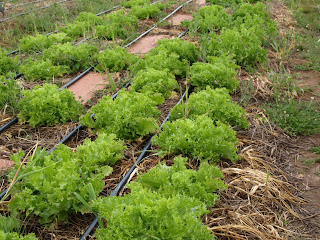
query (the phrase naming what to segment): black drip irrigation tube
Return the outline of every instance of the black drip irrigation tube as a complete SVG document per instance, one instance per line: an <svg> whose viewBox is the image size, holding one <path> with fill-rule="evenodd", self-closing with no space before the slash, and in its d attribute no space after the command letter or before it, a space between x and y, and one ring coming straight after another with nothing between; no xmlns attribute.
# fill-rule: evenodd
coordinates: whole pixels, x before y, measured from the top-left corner
<svg viewBox="0 0 320 240"><path fill-rule="evenodd" d="M53 4L46 6L35 9L31 11L27 12L20 13L12 17L10 17L3 19L0 20L0 23L3 22L7 21L14 18L14 17L23 16L21 15L26 15L34 11L36 11L44 9L55 5L55 4L59 4L70 0L61 0L63 1L56 2Z"/></svg>
<svg viewBox="0 0 320 240"><path fill-rule="evenodd" d="M130 46L137 41L146 35L154 29L161 23L170 17L174 14L184 6L189 3L193 1L194 0L189 0L181 5L176 9L164 18L157 23L152 27L142 34L126 45L122 48L126 48ZM66 84L59 89L64 89L70 86L76 82L81 78L94 69L97 65L96 63L95 65L90 67L76 77ZM10 127L14 124L18 122L18 118L16 116L15 118L0 128L0 134L4 131ZM180 38L188 32L188 29L182 33L177 37ZM22 76L22 74L18 74L15 78ZM114 8L117 7L116 5ZM76 132L75 130L74 134ZM72 136L71 134L70 138Z"/></svg>
<svg viewBox="0 0 320 240"><path fill-rule="evenodd" d="M125 186L129 180L133 172L142 161L144 160L148 150L151 146L152 140L153 137L151 137L146 144L143 149L141 153L134 164L133 164L129 170L121 180L114 190L111 192L110 197L113 197L118 195L119 193ZM91 233L97 225L98 224L98 220L95 216L95 218L91 223L84 233L80 238L80 240L85 240ZM180 104L183 99L185 99L187 93L190 89L190 86L184 93L176 105ZM170 114L171 113L169 113L163 122L160 127L161 130L163 126L168 120L170 115Z"/></svg>

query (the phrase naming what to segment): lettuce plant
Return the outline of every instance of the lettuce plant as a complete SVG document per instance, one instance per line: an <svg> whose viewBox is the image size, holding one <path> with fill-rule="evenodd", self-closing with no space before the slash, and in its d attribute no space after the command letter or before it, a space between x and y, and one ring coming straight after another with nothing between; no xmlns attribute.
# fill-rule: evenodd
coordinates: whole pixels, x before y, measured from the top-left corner
<svg viewBox="0 0 320 240"><path fill-rule="evenodd" d="M160 134L154 137L152 141L153 145L158 145L161 149L163 153L172 154L181 154L201 160L207 160L211 162L217 162L221 159L228 159L235 163L238 158L236 145L238 144L235 131L231 127L220 122L215 123L208 116L202 115L191 119L179 119L175 121L164 124L163 129Z"/></svg>
<svg viewBox="0 0 320 240"><path fill-rule="evenodd" d="M222 30L220 35L214 34L210 34L210 39L203 39L202 43L202 47L207 56L219 56L227 54L231 55L237 64L246 67L253 67L260 63L264 63L267 59L267 50L262 47L262 43L259 36L251 29L247 29L244 27L237 29L226 29Z"/></svg>
<svg viewBox="0 0 320 240"><path fill-rule="evenodd" d="M198 61L199 55L200 57L200 52L199 47L188 41L176 38L174 39L162 39L157 42L157 46L155 48L151 49L149 53L146 55L151 56L157 55L162 52L168 52L177 54L179 56L179 60L183 61L185 60L189 62L191 64Z"/></svg>
<svg viewBox="0 0 320 240"><path fill-rule="evenodd" d="M189 23L188 24L189 27L192 32L199 32L203 34L211 32L215 32L220 30L223 28L228 28L230 27L232 23L232 19L231 15L228 14L222 6L216 5L209 5L211 6L207 6L203 7L197 12L193 14L193 20Z"/></svg>
<svg viewBox="0 0 320 240"><path fill-rule="evenodd" d="M215 88L221 88L223 87L229 90L229 92L233 92L239 87L239 83L236 78L237 72L235 68L231 68L229 64L225 62L221 61L217 61L213 63L208 63L198 62L193 64L190 68L189 74L190 78L189 80L193 86L197 87L197 89L204 89L208 86Z"/></svg>
<svg viewBox="0 0 320 240"><path fill-rule="evenodd" d="M158 70L151 68L147 68L146 70L142 70L138 72L131 82L131 89L138 92L149 93L151 96L158 93L162 95L164 98L168 98L171 94L173 90L178 88L178 85L173 74L163 70Z"/></svg>
<svg viewBox="0 0 320 240"><path fill-rule="evenodd" d="M49 155L46 151L38 149L26 165L22 165L19 174L24 176L21 181L17 182L12 190L14 197L9 204L9 208L14 214L21 211L26 213L27 215L31 213L39 217L40 223L48 223L56 220L67 221L69 214L77 212L84 213L88 211L77 198L74 193L75 191L87 202L94 200L93 194L96 196L101 192L104 186L103 179L111 173L112 169L109 165L113 164L118 160L123 157L123 151L125 148L122 141L117 141L115 135L110 135L100 134L94 143L88 139L73 152L66 145L61 145ZM10 179L12 179L20 165L20 160L23 155L23 152L11 156L15 163L15 170L10 175Z"/></svg>
<svg viewBox="0 0 320 240"><path fill-rule="evenodd" d="M140 58L135 55L127 52L127 50L119 46L115 46L115 48L109 49L107 49L99 53L96 57L98 61L98 64L97 69L101 71L106 70L110 71L111 72L117 72L122 70L126 70L132 65L136 63L139 59Z"/></svg>
<svg viewBox="0 0 320 240"><path fill-rule="evenodd" d="M96 236L98 240L109 240L154 239L186 239L209 240L215 239L214 235L212 235L198 217L208 212L204 204L199 200L182 195L173 195L167 198L160 194L138 186L131 186L131 193L121 197L100 198L92 204L94 210L101 214L100 216L107 221L107 227L96 230Z"/></svg>
<svg viewBox="0 0 320 240"><path fill-rule="evenodd" d="M200 115L207 115L215 122L219 121L225 124L228 124L232 126L237 126L243 128L248 128L249 125L245 117L246 112L239 105L232 101L231 97L226 89L219 88L215 89L211 89L209 86L204 90L196 93L192 93L186 102L175 106L170 112L170 120L174 120L185 117L188 118L194 118Z"/></svg>
<svg viewBox="0 0 320 240"><path fill-rule="evenodd" d="M70 67L72 73L74 73L87 68L93 64L93 56L97 51L97 47L93 46L94 45L82 44L77 46L70 43L64 44L52 45L49 49L44 50L43 55L43 59L47 59L51 61L55 65L64 65Z"/></svg>
<svg viewBox="0 0 320 240"><path fill-rule="evenodd" d="M60 33L56 34L52 34L48 36L43 35L39 34L35 36L27 36L22 38L19 43L18 47L21 52L41 52L45 49L46 49L55 44L61 43L65 43L71 40L67 35L66 33Z"/></svg>
<svg viewBox="0 0 320 240"><path fill-rule="evenodd" d="M138 18L132 15L126 15L123 9L116 12L110 14L106 17L106 21L105 25L100 25L95 28L97 37L103 38L111 40L116 38L125 39L135 33L138 27Z"/></svg>
<svg viewBox="0 0 320 240"><path fill-rule="evenodd" d="M116 134L119 139L135 139L156 131L158 127L156 119L153 117L158 117L160 113L156 106L158 104L146 95L142 93L133 92L133 91L128 92L122 89L115 100L112 100L110 96L105 96L94 106L91 109L86 115L81 118L81 124L98 130L99 129L103 132ZM94 117L90 116L94 113Z"/></svg>
<svg viewBox="0 0 320 240"><path fill-rule="evenodd" d="M70 73L70 70L71 71L69 66L61 65L54 65L52 61L49 59L34 60L31 58L27 59L21 66L20 64L20 71L23 75L25 79L32 82L38 80L44 80L48 81L54 79L54 78L63 76L65 74Z"/></svg>
<svg viewBox="0 0 320 240"><path fill-rule="evenodd" d="M81 112L83 107L80 102L76 101L73 94L69 90L65 89L60 91L56 85L52 84L44 84L44 86L37 86L32 90L23 90L22 93L23 98L20 101L18 105L19 112L18 117L20 123L28 122L32 127L39 126L51 126L60 123L64 123L70 121L77 121Z"/></svg>
<svg viewBox="0 0 320 240"><path fill-rule="evenodd" d="M132 15L138 18L139 19L144 19L153 18L159 15L164 8L164 5L160 3L156 4L152 4L154 5L147 4L142 6L133 6L129 12L129 15Z"/></svg>
<svg viewBox="0 0 320 240"><path fill-rule="evenodd" d="M165 164L159 164L155 167L151 169L146 173L138 176L137 180L129 184L129 188L137 184L154 192L160 193L167 198L176 195L185 195L199 200L204 203L209 207L214 206L217 201L219 201L219 195L215 192L226 190L227 186L221 178L223 178L223 174L218 167L204 163L201 164L198 171L191 169L187 169L185 163L188 158L176 157L174 159L174 164L170 167Z"/></svg>
<svg viewBox="0 0 320 240"><path fill-rule="evenodd" d="M19 65L18 56L14 58L9 57L11 56L6 56L6 53L0 49L0 75L6 75L10 73L11 72L17 72L19 67Z"/></svg>

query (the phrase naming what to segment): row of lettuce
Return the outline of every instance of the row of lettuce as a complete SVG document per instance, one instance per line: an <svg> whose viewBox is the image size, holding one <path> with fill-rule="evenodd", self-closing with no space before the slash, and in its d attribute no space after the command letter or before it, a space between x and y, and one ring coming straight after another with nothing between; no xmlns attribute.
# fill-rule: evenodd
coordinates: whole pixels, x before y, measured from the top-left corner
<svg viewBox="0 0 320 240"><path fill-rule="evenodd" d="M211 239L215 238L201 221L200 217L208 212L208 208L213 206L220 199L216 192L228 188L221 179L223 176L220 170L212 164L222 160L235 162L238 158L236 147L238 143L234 129L248 128L245 111L232 100L230 95L240 87L236 77L239 67L252 69L266 61L266 51L262 46L267 44L266 39L276 36L275 23L271 21L262 4L235 4L234 1L222 1L224 5L229 2L231 6L212 5L201 8L187 24L200 41L198 46L180 39L162 40L142 60L120 48L115 48L108 53L109 61L105 67L112 71L129 70L133 76L130 90L121 90L115 100L108 96L103 97L89 112L80 118L80 122L94 131L97 135L95 142L88 139L73 151L63 144L50 154L38 148L31 159L20 169L18 179L10 191L12 198L8 206L12 216L11 220L25 216L36 215L41 223L48 223L66 221L69 215L78 212L87 212L91 210L107 221L107 228L102 223L96 234L97 239ZM185 101L171 109L169 120L152 139L152 146L164 155L175 156L173 165L159 164L144 174L139 175L137 180L129 184L130 192L122 197L97 198L104 186L103 178L111 174L113 164L124 157L125 141L132 141L158 131L160 111L157 107L172 95L172 91L180 89L175 79L184 79L195 87L195 91ZM65 100L61 100L68 90L59 92L54 85L47 84L27 93L37 95L46 106L56 99L62 104L57 104L50 114L59 116L66 115L67 107L60 114L57 106L63 105ZM12 156L16 170L11 172L8 177L12 180L20 165L20 160L24 153L21 152ZM185 163L189 159L200 163L198 170L187 169ZM40 121L29 121L33 116L42 115L44 110L28 109L35 112L27 121L35 125L41 125ZM55 90L54 99L50 99L45 89ZM35 239L31 234L20 239ZM73 104L67 103L68 110ZM25 96L21 101L29 98Z"/></svg>
<svg viewBox="0 0 320 240"><path fill-rule="evenodd" d="M1 85L7 85L11 84L7 78L14 78L18 72L23 74L24 78L28 81L44 80L51 81L57 77L78 72L98 63L102 64L100 55L104 53L99 53L98 48L94 42L91 44L82 43L78 45L74 44L77 39L90 35L93 38L112 40L120 39L124 43L131 40L137 35L139 19L155 18L165 14L163 10L171 4L158 2L153 5L150 0L130 0L122 2L123 8L104 17L89 13L83 12L71 23L66 27L58 29L58 33L47 36L43 35L29 36L22 38L18 46L21 54L31 54L29 58L22 58L18 56L13 58L0 49L0 77ZM3 108L4 104L1 98L0 107Z"/></svg>

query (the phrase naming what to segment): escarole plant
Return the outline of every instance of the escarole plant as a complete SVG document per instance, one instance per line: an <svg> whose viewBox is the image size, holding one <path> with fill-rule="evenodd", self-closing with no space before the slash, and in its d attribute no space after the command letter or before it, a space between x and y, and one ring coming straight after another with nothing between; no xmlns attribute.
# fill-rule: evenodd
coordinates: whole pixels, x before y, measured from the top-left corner
<svg viewBox="0 0 320 240"><path fill-rule="evenodd" d="M249 124L245 117L245 110L236 103L232 101L231 97L227 90L223 88L212 89L208 86L207 89L196 93L191 94L186 102L175 106L170 112L170 120L175 120L181 118L194 118L200 115L204 115L208 116L215 122L219 121L225 124L228 124L232 126L237 126L243 128L248 128Z"/></svg>
<svg viewBox="0 0 320 240"><path fill-rule="evenodd" d="M236 132L229 126L224 124L219 121L214 123L212 119L205 115L201 115L191 119L179 119L175 121L164 124L163 129L159 134L152 139L153 145L157 145L160 147L163 154L181 154L205 161L207 160L211 162L217 162L222 159L226 159L235 162L239 158L237 154L237 147L238 141L236 137Z"/></svg>
<svg viewBox="0 0 320 240"><path fill-rule="evenodd" d="M13 214L17 214L24 211L26 215L33 214L39 217L40 223L48 223L55 220L62 221L67 221L69 214L77 212L84 213L88 211L77 198L74 192L78 193L84 200L88 202L94 199L102 190L104 186L103 178L104 178L112 173L112 168L108 165L112 165L118 160L123 157L124 143L116 139L115 135L100 134L94 142L88 139L73 152L66 145L61 145L54 150L50 155L45 150L37 149L26 165L22 164L20 169L20 160L24 153L20 152L10 157L15 163L15 169L9 174L8 178L11 179L16 175L20 181L16 181L13 185L11 192L14 197L10 202L8 207Z"/></svg>
<svg viewBox="0 0 320 240"><path fill-rule="evenodd" d="M140 70L132 80L131 83L131 90L135 91L140 92L146 93L150 95L159 94L165 98L168 98L171 94L174 89L178 89L178 84L175 78L172 74L165 70L157 70L152 68L148 68L144 70Z"/></svg>
<svg viewBox="0 0 320 240"><path fill-rule="evenodd" d="M216 239L214 235L208 231L206 226L202 224L200 217L204 214L208 213L207 207L212 207L219 199L217 192L228 188L221 179L223 175L218 167L212 166L205 163L201 163L199 170L187 169L186 164L187 158L175 157L173 166L168 166L165 164L159 164L144 174L140 174L137 180L129 184L130 193L120 197L99 198L91 203L94 210L100 213L100 216L107 221L107 227L101 227L96 233L97 239L147 239L151 238L158 239L196 239L211 240Z"/></svg>
<svg viewBox="0 0 320 240"><path fill-rule="evenodd" d="M130 91L121 90L115 100L112 100L110 96L105 96L94 106L91 109L86 115L81 118L81 123L85 126L108 133L113 133L122 139L136 139L140 137L156 131L158 127L156 117L160 116L160 112L157 108L157 102L153 101L151 98L144 94Z"/></svg>
<svg viewBox="0 0 320 240"><path fill-rule="evenodd" d="M56 85L52 84L44 84L44 86L37 86L32 90L24 90L20 93L23 97L18 104L18 110L20 111L18 115L19 121L21 123L28 122L32 127L39 126L51 126L60 123L64 123L70 121L77 121L81 112L83 108L80 102L76 101L74 97L73 93L66 89L60 91Z"/></svg>

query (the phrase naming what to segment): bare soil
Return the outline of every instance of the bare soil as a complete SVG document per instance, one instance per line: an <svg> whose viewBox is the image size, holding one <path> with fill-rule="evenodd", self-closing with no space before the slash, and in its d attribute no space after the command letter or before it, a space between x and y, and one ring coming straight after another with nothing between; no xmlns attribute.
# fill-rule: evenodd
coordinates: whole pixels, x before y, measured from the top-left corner
<svg viewBox="0 0 320 240"><path fill-rule="evenodd" d="M104 75L94 72L90 72L69 87L68 88L74 95L77 100L80 99L84 105L94 96L95 92L95 91L104 89L109 83L109 79L108 75ZM113 81L115 80L113 76L110 75Z"/></svg>

